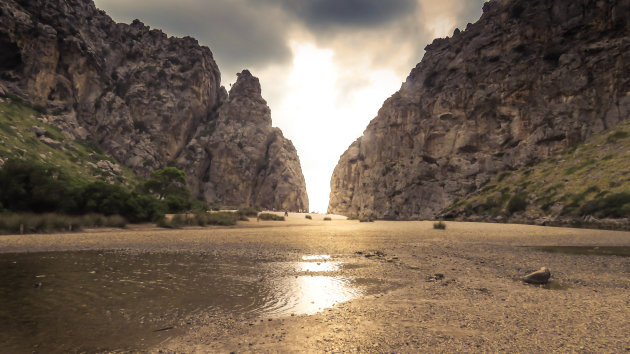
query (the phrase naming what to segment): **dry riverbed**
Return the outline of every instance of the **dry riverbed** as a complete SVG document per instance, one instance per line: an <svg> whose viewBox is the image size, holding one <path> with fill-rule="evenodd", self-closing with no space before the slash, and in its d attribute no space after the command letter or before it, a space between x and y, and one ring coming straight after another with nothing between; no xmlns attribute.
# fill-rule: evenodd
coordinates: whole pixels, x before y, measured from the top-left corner
<svg viewBox="0 0 630 354"><path fill-rule="evenodd" d="M357 280L353 284L363 295L315 311L307 310L295 313L235 313L222 316L211 315L175 325L171 335L167 329L159 342L141 349L156 352L332 352L505 351L548 352L553 351L630 352L630 257L600 255L597 249L580 253L574 248L553 253L541 250L542 246L598 246L613 253L620 246L630 247L630 233L623 232L513 225L446 222L447 230L434 230L432 222L385 222L363 223L338 219L330 221L304 219L304 214L292 214L285 222L241 222L237 227L166 230L149 227L133 227L127 230L95 230L74 234L0 236L0 253L96 250L112 250L135 253L152 252L207 254L222 257L300 264L314 254L331 256L312 260L314 269L304 269L294 278L323 276ZM551 269L552 283L546 287L523 284L518 278L543 266ZM325 288L320 295L314 287L309 296L326 296Z"/></svg>

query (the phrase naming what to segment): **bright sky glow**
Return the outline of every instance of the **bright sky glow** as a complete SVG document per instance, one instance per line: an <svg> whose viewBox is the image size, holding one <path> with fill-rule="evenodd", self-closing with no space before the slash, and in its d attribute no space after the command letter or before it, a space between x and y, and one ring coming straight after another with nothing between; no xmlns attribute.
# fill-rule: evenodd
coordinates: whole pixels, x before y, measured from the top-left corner
<svg viewBox="0 0 630 354"><path fill-rule="evenodd" d="M380 70L368 72L366 85L350 93L341 92L343 86L341 82L343 69L335 61L335 51L328 49L321 49L310 43L291 42L294 57L284 92L287 92L280 102L270 102L274 125L281 127L285 135L291 139L299 153L303 171L306 181L311 211L326 212L330 190L330 178L340 156L350 144L360 136L371 119L375 117L384 100L399 89L403 80L391 70ZM264 93L264 83L272 80L266 76L271 73L262 72L261 78Z"/></svg>

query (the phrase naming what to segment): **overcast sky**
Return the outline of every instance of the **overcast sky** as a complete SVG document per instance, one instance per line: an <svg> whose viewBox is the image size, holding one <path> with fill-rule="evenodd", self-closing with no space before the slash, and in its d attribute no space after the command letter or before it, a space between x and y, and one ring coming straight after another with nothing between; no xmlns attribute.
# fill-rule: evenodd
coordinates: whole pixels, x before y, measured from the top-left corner
<svg viewBox="0 0 630 354"><path fill-rule="evenodd" d="M116 21L129 23L136 18L148 25L175 36L192 36L211 49L222 74L222 84L228 88L235 81L237 72L247 68L261 81L263 95L271 108L273 125L281 128L285 136L292 140L298 151L306 181L311 210L325 212L328 204L330 178L340 156L351 143L358 138L386 99L398 90L408 74L422 58L425 46L437 37L450 36L456 27L462 29L479 18L484 0L177 0L95 0L97 7L104 10Z"/></svg>

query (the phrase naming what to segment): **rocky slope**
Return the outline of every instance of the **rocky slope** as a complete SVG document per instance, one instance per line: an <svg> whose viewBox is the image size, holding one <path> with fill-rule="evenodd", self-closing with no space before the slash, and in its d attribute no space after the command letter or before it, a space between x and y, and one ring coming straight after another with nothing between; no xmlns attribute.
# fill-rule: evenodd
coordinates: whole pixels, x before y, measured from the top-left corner
<svg viewBox="0 0 630 354"><path fill-rule="evenodd" d="M454 203L441 213L440 217L464 220L490 220L500 222L520 222L553 225L589 226L630 229L630 121L625 121L605 132L588 138L585 142L551 158L531 166L527 166L515 171L504 172L492 178L477 191Z"/></svg>
<svg viewBox="0 0 630 354"><path fill-rule="evenodd" d="M233 205L257 202L261 206L271 208L306 209L308 202L298 157L292 144L276 129L272 128L268 108L256 90L246 90L237 94L241 98L229 97L221 85L221 75L210 50L189 37L179 38L170 37L158 30L152 30L137 20L130 24L117 24L89 0L9 0L0 2L0 94L19 96L34 105L44 107L48 122L60 128L66 139L76 139L96 144L122 164L143 176L157 168L177 162L177 166L185 170L194 194L206 197L208 202ZM229 130L238 131L244 141L252 142L249 149L268 148L259 141L269 142L273 148L251 151L246 161L234 147L237 141L225 141L226 149L215 142L221 141ZM253 174L247 162L261 157L275 161ZM233 168L213 168L210 160L224 162ZM249 109L267 118L245 116ZM189 154L198 149L206 152Z"/></svg>
<svg viewBox="0 0 630 354"><path fill-rule="evenodd" d="M630 0L610 1L552 1L494 0L484 4L484 13L479 21L462 31L456 30L451 38L437 39L427 47L425 56L411 73L399 91L388 99L360 138L342 155L332 177L329 212L390 218L433 217L458 198L462 198L474 191L491 177L502 171L514 170L549 157L630 117L630 22L627 17L630 12Z"/></svg>

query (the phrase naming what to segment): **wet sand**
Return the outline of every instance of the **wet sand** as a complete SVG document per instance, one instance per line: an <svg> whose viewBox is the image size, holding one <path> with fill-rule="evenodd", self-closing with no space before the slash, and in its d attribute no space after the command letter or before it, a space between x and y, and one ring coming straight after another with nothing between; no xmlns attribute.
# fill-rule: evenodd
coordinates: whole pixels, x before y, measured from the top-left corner
<svg viewBox="0 0 630 354"><path fill-rule="evenodd" d="M122 230L91 230L76 234L0 236L0 252L22 252L88 250L187 251L279 261L297 261L308 254L328 254L333 260L356 265L336 271L338 276L386 281L387 285L380 293L351 300L316 314L254 319L229 316L199 325L191 324L179 335L170 337L153 348L153 352L406 352L499 351L548 352L552 351L625 352L630 350L630 257L550 253L526 246L630 246L630 233L622 232L513 225L446 222L447 230L434 230L432 222L384 222L364 223L342 220L324 221L316 215L312 221L293 213L286 222L244 222L235 227L221 228L166 230L143 226ZM554 286L547 288L523 284L518 278L543 266L550 268ZM377 252L382 256L364 257Z"/></svg>

